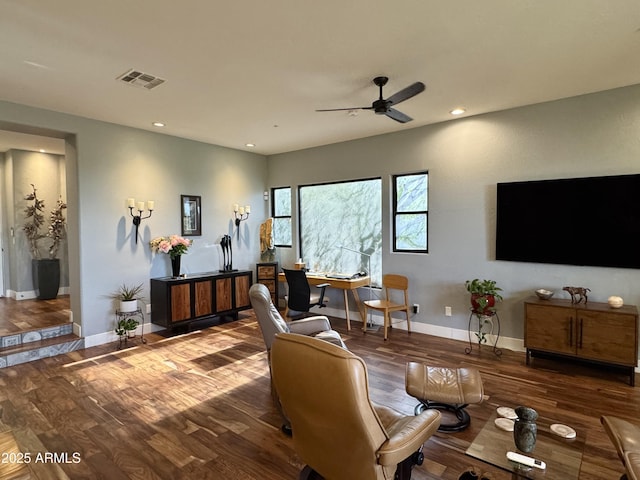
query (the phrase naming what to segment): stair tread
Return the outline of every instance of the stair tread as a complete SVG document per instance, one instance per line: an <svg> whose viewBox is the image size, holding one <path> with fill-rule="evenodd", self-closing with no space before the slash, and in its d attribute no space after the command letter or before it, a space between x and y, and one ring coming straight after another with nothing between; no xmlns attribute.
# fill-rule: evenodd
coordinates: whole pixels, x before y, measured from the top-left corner
<svg viewBox="0 0 640 480"><path fill-rule="evenodd" d="M4 347L0 347L0 356L4 356L38 349L44 347L75 341L81 339L76 335L72 333L26 343Z"/></svg>

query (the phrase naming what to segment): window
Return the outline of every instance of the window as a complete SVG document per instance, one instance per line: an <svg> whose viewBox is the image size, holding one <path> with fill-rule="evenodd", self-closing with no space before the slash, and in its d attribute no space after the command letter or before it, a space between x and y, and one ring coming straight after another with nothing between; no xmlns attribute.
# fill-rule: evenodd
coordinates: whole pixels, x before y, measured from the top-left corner
<svg viewBox="0 0 640 480"><path fill-rule="evenodd" d="M393 176L393 252L407 252L428 253L428 172Z"/></svg>
<svg viewBox="0 0 640 480"><path fill-rule="evenodd" d="M281 187L277 188L272 188L272 211L273 223L274 245L277 247L291 247L292 243L291 212L291 187Z"/></svg>
<svg viewBox="0 0 640 480"><path fill-rule="evenodd" d="M382 241L381 178L370 179L299 187L300 251L303 260L311 271L346 274L352 274L363 271L370 272L373 285L381 284Z"/></svg>

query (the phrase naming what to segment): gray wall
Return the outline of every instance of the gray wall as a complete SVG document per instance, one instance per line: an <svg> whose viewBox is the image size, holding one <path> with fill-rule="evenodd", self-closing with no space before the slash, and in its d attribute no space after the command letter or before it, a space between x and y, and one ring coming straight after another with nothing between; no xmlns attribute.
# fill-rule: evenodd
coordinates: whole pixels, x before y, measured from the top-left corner
<svg viewBox="0 0 640 480"><path fill-rule="evenodd" d="M499 308L503 336L519 339L523 336L523 300L539 287L556 290L556 297L568 298L560 289L566 285L591 287L591 300L605 302L610 295L620 295L629 304L640 305L640 270L517 263L494 260L496 183L521 180L640 173L640 85L610 91L467 118L376 137L272 156L268 160L269 186L295 186L303 184L376 176L383 177L383 271L407 274L411 279L410 302L421 304L420 312L412 319L425 331L445 336L466 331L469 317L468 297L463 281L477 277L495 279L504 290L505 301ZM429 170L429 255L391 253L390 196L390 174ZM296 243L292 249L279 249L283 264L291 266L297 257L297 231L294 235ZM567 215L563 205L544 206L550 215ZM444 317L444 306L453 306L453 317ZM343 302L335 296L331 306L340 308ZM532 218L532 233L536 227Z"/></svg>
<svg viewBox="0 0 640 480"><path fill-rule="evenodd" d="M194 237L194 245L183 259L182 271L187 273L217 270L220 266L219 239L222 234L234 234L234 268L252 268L259 257L259 226L268 211L262 195L266 182L266 160L263 156L164 135L0 101L0 128L46 134L66 139L69 258L71 299L74 322L82 326L82 336L91 337L89 345L109 340L114 326L114 302L106 297L123 283L145 283L148 298L149 278L170 275L169 256L152 254L147 243L152 237L180 233L180 194L200 195L202 199L202 237ZM139 244L135 243L131 218L125 206L127 197L155 201L155 211L152 217L141 223ZM252 216L241 225L239 240L232 219L232 203L252 204Z"/></svg>

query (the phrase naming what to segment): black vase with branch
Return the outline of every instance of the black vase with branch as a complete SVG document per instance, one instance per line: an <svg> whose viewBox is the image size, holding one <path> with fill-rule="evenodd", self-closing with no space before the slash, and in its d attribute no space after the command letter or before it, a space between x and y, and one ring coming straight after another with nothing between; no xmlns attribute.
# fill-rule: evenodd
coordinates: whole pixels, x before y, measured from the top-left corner
<svg viewBox="0 0 640 480"><path fill-rule="evenodd" d="M63 210L67 208L66 203L59 198L54 209L50 213L49 219L50 223L46 234L42 234L41 230L45 223L44 215L45 201L37 197L37 190L34 184L30 184L33 191L25 196L25 200L32 202L25 209L25 223L23 227L32 257L32 271L34 288L38 291L38 299L51 299L57 297L60 283L60 262L57 256L60 245L66 234ZM51 238L51 244L48 250L48 258L43 259L39 248L39 241L44 238Z"/></svg>

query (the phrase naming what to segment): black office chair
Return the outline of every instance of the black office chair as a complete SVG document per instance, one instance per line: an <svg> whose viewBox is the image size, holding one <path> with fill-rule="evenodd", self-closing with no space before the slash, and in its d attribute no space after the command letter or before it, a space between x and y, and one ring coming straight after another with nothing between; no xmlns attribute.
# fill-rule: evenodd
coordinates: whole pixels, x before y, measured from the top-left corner
<svg viewBox="0 0 640 480"><path fill-rule="evenodd" d="M299 317L304 313L309 312L312 307L317 306L320 308L325 307L329 299L324 296L326 287L331 283L323 283L315 286L316 290L312 291L304 270L296 270L282 269L285 275L288 286L288 292L285 297L286 303L285 317Z"/></svg>

